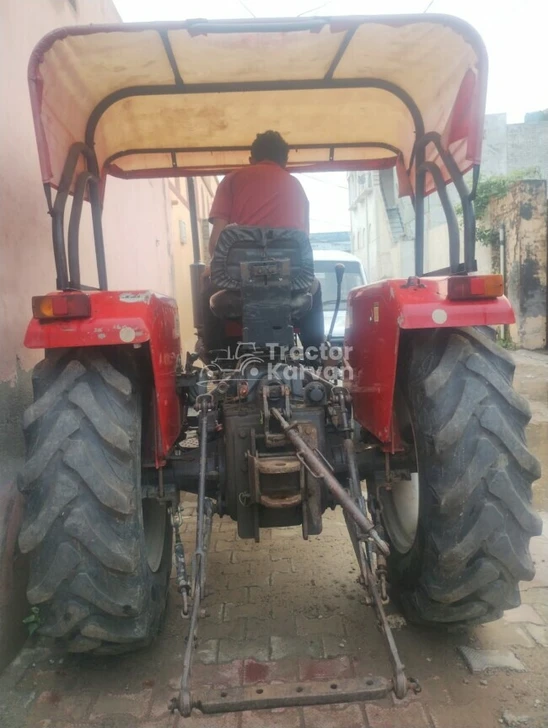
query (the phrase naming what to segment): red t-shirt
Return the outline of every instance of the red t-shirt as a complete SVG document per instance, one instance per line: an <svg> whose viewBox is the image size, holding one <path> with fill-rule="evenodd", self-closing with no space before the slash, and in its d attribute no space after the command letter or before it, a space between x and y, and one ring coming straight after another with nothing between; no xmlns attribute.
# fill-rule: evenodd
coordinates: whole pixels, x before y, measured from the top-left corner
<svg viewBox="0 0 548 728"><path fill-rule="evenodd" d="M228 174L219 185L210 212L210 221L218 217L239 225L278 228L293 228L309 233L309 203L300 182L287 171L274 162L266 161L247 166Z"/></svg>

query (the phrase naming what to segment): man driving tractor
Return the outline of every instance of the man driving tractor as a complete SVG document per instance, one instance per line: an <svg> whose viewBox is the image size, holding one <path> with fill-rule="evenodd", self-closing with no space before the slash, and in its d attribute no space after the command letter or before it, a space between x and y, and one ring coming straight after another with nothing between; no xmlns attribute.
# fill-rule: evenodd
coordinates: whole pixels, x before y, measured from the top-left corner
<svg viewBox="0 0 548 728"><path fill-rule="evenodd" d="M229 225L249 226L267 228L291 228L309 234L309 203L301 183L286 170L290 147L278 132L270 130L256 136L250 150L249 165L228 174L219 184L211 208L209 220L213 226L209 243L209 251L212 258L222 231ZM325 338L321 288L319 281L315 279L312 291L312 306L299 320L300 340L305 351L310 347L319 348ZM211 326L210 330L219 330L221 322L212 315L206 303L206 315ZM208 286L206 302L210 300L211 291ZM209 275L209 268L204 274Z"/></svg>
<svg viewBox="0 0 548 728"><path fill-rule="evenodd" d="M249 165L231 173L224 177L217 189L210 213L210 221L213 226L209 244L211 257L222 230L229 224L270 228L293 228L309 234L309 202L300 182L286 170L289 151L289 146L278 132L267 131L257 136L250 148Z"/></svg>

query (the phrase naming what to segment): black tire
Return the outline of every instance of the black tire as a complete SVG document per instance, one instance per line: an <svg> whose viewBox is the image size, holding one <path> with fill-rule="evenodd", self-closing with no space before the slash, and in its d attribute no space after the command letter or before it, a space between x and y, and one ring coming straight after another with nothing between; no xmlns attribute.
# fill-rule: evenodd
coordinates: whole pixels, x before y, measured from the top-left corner
<svg viewBox="0 0 548 728"><path fill-rule="evenodd" d="M519 581L533 579L534 567L529 551L530 537L541 533L542 521L531 507L531 483L540 476L540 465L526 447L525 428L531 416L528 403L512 389L514 365L508 353L477 329L444 329L427 332L410 332L402 343L401 365L398 371L399 408L409 412L409 423L404 436L407 441L414 441L418 466L419 513L416 536L407 553L394 548L389 561L390 580L409 620L424 624L462 624L483 623L499 618L503 612L520 604ZM378 494L381 503L392 496L382 489ZM384 507L385 528L390 532L390 523Z"/></svg>
<svg viewBox="0 0 548 728"><path fill-rule="evenodd" d="M141 501L141 388L120 351L104 352L93 349L60 353L50 352L34 371L34 402L23 415L28 457L18 485L26 497L26 509L19 539L20 549L30 555L30 574L27 594L30 603L39 606L41 634L63 640L69 651L117 654L148 645L159 631L165 611L171 563L171 532L166 507L151 500ZM116 367L108 359L118 358Z"/></svg>

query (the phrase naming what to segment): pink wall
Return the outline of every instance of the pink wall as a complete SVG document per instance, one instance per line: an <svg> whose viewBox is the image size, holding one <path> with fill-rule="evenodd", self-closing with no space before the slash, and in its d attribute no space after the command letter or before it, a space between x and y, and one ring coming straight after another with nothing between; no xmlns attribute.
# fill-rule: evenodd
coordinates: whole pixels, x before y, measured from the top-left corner
<svg viewBox="0 0 548 728"><path fill-rule="evenodd" d="M171 206L168 194L168 180L125 180L109 177L107 181L103 215L103 225L107 266L108 284L110 289L133 289L144 288L170 295L174 294L173 277L173 265L171 243ZM91 217L89 207L83 215L81 228L82 282L90 285L97 284L96 264L91 233Z"/></svg>
<svg viewBox="0 0 548 728"><path fill-rule="evenodd" d="M40 176L27 84L27 63L33 47L40 38L55 27L78 23L116 22L119 18L110 0L77 0L78 13L75 13L69 0L42 0L38 3L4 0L0 5L0 67L5 70L0 76L0 208L2 212L0 229L0 381L13 381L16 376L18 358L23 369L31 368L38 355L23 349L21 339L30 313L30 295L47 292L55 286L50 227ZM172 282L168 201L166 197L166 183L159 181L126 182L110 178L107 187L104 216L104 226L110 287L151 287L169 294L173 289ZM83 220L82 271L95 270L89 236L90 226ZM87 274L87 282L94 280Z"/></svg>
<svg viewBox="0 0 548 728"><path fill-rule="evenodd" d="M0 6L0 218L0 669L14 654L25 634L21 620L25 613L24 590L24 566L15 549L20 503L13 477L21 465L24 449L21 427L22 412L31 401L30 370L43 353L24 350L23 338L31 312L30 296L45 293L55 288L50 222L41 181L27 85L27 63L34 46L46 33L59 26L120 21L111 0L1 0ZM168 294L173 292L173 269L171 253L171 210L167 198L167 181L125 182L109 179L104 214L104 227L110 288L152 288ZM83 282L92 285L96 277L91 247L89 219L83 221L81 261Z"/></svg>

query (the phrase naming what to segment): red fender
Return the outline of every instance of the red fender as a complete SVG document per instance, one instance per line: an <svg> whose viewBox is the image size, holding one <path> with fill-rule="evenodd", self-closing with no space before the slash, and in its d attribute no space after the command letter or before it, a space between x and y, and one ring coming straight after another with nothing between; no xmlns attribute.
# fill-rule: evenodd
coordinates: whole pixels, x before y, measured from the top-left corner
<svg viewBox="0 0 548 728"><path fill-rule="evenodd" d="M91 303L91 316L83 319L54 320L46 322L32 318L25 336L25 347L33 349L46 349L149 344L156 398L159 432L157 456L157 466L161 465L179 435L181 427L181 415L179 399L176 393L176 370L181 351L177 304L173 299L148 291L101 291L88 293ZM66 294L54 293L53 296Z"/></svg>
<svg viewBox="0 0 548 728"><path fill-rule="evenodd" d="M352 290L349 295L345 345L347 349L346 359L351 369L350 387L353 397L354 415L359 424L382 442L389 452L398 448L391 431L400 331L410 329L452 328L515 323L515 316L508 299L503 296L498 298L456 301L447 299L447 277L434 278L422 278L411 285L404 279L385 280Z"/></svg>

